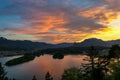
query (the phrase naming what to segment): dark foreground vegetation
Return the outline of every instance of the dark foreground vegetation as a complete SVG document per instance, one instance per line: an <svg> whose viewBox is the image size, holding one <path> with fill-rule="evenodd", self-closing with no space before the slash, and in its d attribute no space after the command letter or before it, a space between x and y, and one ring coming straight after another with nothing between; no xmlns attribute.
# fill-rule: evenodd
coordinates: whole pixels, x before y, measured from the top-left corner
<svg viewBox="0 0 120 80"><path fill-rule="evenodd" d="M57 54L57 53L53 55L53 58L56 59L63 59L64 57L64 55L62 54Z"/></svg>
<svg viewBox="0 0 120 80"><path fill-rule="evenodd" d="M35 53L41 53L45 54L43 53L50 54L56 54L54 53L66 55L69 54L82 54L85 50L85 52L89 53L89 51L90 47L81 47L71 46L73 47L60 48L52 48L39 50ZM95 46L97 51L98 50L108 49L108 47L105 47L101 46L103 47L97 46Z"/></svg>
<svg viewBox="0 0 120 80"><path fill-rule="evenodd" d="M3 67L2 66L1 62L0 64L0 80L14 80L16 79L11 79L6 76L6 73Z"/></svg>
<svg viewBox="0 0 120 80"><path fill-rule="evenodd" d="M98 52L95 47L91 47L89 50L89 54L87 55L90 57L84 60L88 61L87 65L86 63L84 64L79 68L73 68L65 70L62 76L61 75L61 80L120 80L120 59L119 61L120 53L120 46L118 45L113 45L110 49L108 53L108 54L109 55L99 56ZM5 78L5 73L3 67L0 67L0 80L9 80L6 76ZM51 76L49 72L47 72L45 76L45 80L53 80L55 79ZM13 62L16 61L16 64L18 60L22 61L20 60L24 61L24 57L20 57L22 58L15 59ZM33 75L33 79L30 80L36 80L38 79L34 76ZM52 56L55 57L55 58L59 56L57 55ZM64 56L60 55L58 55L62 58ZM10 63L12 63L12 62L11 60ZM26 59L25 61L27 61Z"/></svg>
<svg viewBox="0 0 120 80"><path fill-rule="evenodd" d="M17 58L11 60L5 63L7 64L4 65L8 66L12 66L20 64L21 64L32 60L36 57L32 55L27 56L29 55L24 55L24 56Z"/></svg>
<svg viewBox="0 0 120 80"><path fill-rule="evenodd" d="M89 61L89 63L88 64L84 64L80 67L82 68L76 69L78 68L73 68L66 70L65 71L62 76L62 80L120 80L120 59L119 61L120 53L120 47L117 45L115 45L111 47L109 51L109 54L106 56L100 56L96 55L98 54L96 49L93 47L91 47L90 51L89 58L85 60Z"/></svg>

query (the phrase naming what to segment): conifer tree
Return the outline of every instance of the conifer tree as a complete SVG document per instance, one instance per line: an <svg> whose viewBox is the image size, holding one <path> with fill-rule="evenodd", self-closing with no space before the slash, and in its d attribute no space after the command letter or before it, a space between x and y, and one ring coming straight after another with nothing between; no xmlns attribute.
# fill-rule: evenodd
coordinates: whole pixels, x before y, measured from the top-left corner
<svg viewBox="0 0 120 80"><path fill-rule="evenodd" d="M45 78L45 80L53 80L53 79L49 72L47 72Z"/></svg>
<svg viewBox="0 0 120 80"><path fill-rule="evenodd" d="M33 79L31 80L37 80L35 75L34 77L33 75Z"/></svg>
<svg viewBox="0 0 120 80"><path fill-rule="evenodd" d="M3 69L1 62L0 64L0 80L8 80L8 78L6 76L6 72L4 71L4 67Z"/></svg>

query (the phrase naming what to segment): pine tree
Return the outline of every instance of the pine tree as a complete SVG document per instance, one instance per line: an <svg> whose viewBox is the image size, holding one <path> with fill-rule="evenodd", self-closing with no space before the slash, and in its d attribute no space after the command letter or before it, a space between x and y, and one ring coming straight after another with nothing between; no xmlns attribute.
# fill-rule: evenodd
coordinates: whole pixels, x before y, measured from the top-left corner
<svg viewBox="0 0 120 80"><path fill-rule="evenodd" d="M45 80L53 80L53 79L49 72L47 72L45 78Z"/></svg>
<svg viewBox="0 0 120 80"><path fill-rule="evenodd" d="M6 72L4 71L4 67L3 69L1 62L0 64L0 80L8 80L8 78L6 76Z"/></svg>
<svg viewBox="0 0 120 80"><path fill-rule="evenodd" d="M34 77L33 75L33 79L31 80L37 80L35 75Z"/></svg>

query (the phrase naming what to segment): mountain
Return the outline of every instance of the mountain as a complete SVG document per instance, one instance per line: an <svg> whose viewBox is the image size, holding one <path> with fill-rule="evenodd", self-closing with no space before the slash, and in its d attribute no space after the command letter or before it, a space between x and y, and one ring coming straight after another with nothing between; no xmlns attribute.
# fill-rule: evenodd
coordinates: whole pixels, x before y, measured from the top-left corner
<svg viewBox="0 0 120 80"><path fill-rule="evenodd" d="M104 41L100 39L94 38L88 38L90 39L86 39L80 43L77 43L76 46L83 47L97 46L100 47L111 47L111 46L116 44L120 45L120 40L114 40L108 41ZM74 44L74 46L75 46L75 45Z"/></svg>
<svg viewBox="0 0 120 80"><path fill-rule="evenodd" d="M72 44L71 43L67 43L55 44L50 44L43 42L34 42L27 40L9 40L5 38L1 37L0 38L0 50L29 50L40 49L53 48L62 48L72 46Z"/></svg>
<svg viewBox="0 0 120 80"><path fill-rule="evenodd" d="M93 38L89 38L91 39L86 39L80 43L79 42L78 46L83 47L96 46L107 46L106 42L102 41L104 40Z"/></svg>
<svg viewBox="0 0 120 80"><path fill-rule="evenodd" d="M85 39L85 40L79 43L65 43L55 44L51 44L43 42L34 42L27 40L9 40L5 38L1 37L0 38L0 50L7 50L5 51L10 50L14 50L12 51L17 50L18 52L18 50L22 51L20 50L35 50L40 49L55 48L60 48L75 47L88 47L92 46L105 47L109 47L115 44L119 44L120 46L120 40L114 40L108 41L104 41L100 39L94 38Z"/></svg>
<svg viewBox="0 0 120 80"><path fill-rule="evenodd" d="M120 45L120 39L116 40L106 41L106 42L108 45L109 46L116 44Z"/></svg>
<svg viewBox="0 0 120 80"><path fill-rule="evenodd" d="M55 48L59 48L70 47L74 45L74 43L58 43L60 44L55 44Z"/></svg>
<svg viewBox="0 0 120 80"><path fill-rule="evenodd" d="M43 48L47 48L52 46L52 44L49 44L41 42L34 42L26 40L22 41L18 40L9 40L5 38L1 37L0 40L0 49L3 50L26 50L35 49L40 48L38 49Z"/></svg>

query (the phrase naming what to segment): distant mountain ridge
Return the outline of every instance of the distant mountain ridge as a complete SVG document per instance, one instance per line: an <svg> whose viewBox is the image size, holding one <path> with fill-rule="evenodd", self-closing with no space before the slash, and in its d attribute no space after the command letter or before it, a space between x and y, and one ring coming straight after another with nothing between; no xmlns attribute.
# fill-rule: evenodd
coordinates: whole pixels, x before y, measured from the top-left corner
<svg viewBox="0 0 120 80"><path fill-rule="evenodd" d="M34 42L27 40L9 40L3 37L0 37L0 50L7 50L5 51L10 50L29 50L40 49L53 48L59 48L68 47L73 45L73 43L69 43L71 44L67 43L56 44L52 44L43 42Z"/></svg>
<svg viewBox="0 0 120 80"><path fill-rule="evenodd" d="M27 50L32 49L43 48L47 48L52 46L52 44L42 43L44 42L34 42L27 40L22 40L24 41L20 40L9 40L5 38L1 37L0 40L0 50Z"/></svg>
<svg viewBox="0 0 120 80"><path fill-rule="evenodd" d="M83 47L96 46L110 47L113 45L117 44L120 45L120 40L116 40L106 41L101 40L103 39L92 38L88 38L90 39L86 39L80 43L77 44L78 46Z"/></svg>
<svg viewBox="0 0 120 80"><path fill-rule="evenodd" d="M104 41L100 39L94 38L85 39L85 40L79 43L67 43L53 44L42 42L34 42L27 40L9 40L3 37L0 37L0 50L27 50L40 49L53 48L57 48L72 47L85 47L96 46L109 47L115 44L119 44L120 46L120 40L114 40L108 41Z"/></svg>
<svg viewBox="0 0 120 80"><path fill-rule="evenodd" d="M94 38L89 38L91 39L85 39L83 42L79 43L79 46L87 47L90 46L106 46L106 44L103 40Z"/></svg>

